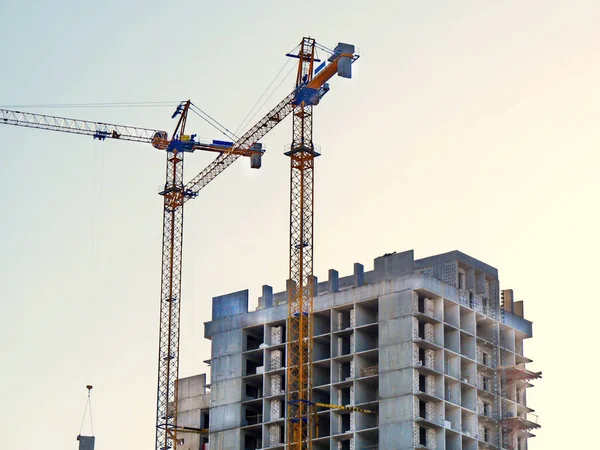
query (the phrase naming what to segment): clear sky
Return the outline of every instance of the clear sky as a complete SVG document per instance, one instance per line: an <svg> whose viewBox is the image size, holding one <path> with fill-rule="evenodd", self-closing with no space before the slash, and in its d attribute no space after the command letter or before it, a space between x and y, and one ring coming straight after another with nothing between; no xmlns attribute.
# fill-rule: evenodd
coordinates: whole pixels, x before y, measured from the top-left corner
<svg viewBox="0 0 600 450"><path fill-rule="evenodd" d="M534 321L534 338L525 349L544 376L528 394L543 426L529 450L564 450L579 440L591 449L593 442L574 431L595 429L599 398L590 368L598 367L595 330L600 313L592 284L598 279L600 95L600 4L596 1L303 1L180 1L28 2L1 0L0 105L191 100L229 127L235 130L285 62L285 54L307 34L331 48L339 41L354 43L362 52L351 80L333 79L332 89L315 111L315 139L324 154L317 162L315 275L325 279L329 267L348 275L357 261L372 269L372 259L387 252L414 249L416 258L458 249L499 268L502 288L514 288L517 299L524 299L526 316ZM2 288L0 322L0 449L43 445L46 450L75 449L85 402L85 384L94 384L93 413L97 450L153 449L154 435L162 203L157 191L164 178L164 154L149 146L1 126L2 160L0 167L0 284ZM287 273L289 160L282 154L292 135L289 119L263 140L268 150L261 171L251 171L247 160L237 162L187 205L185 226L181 376L203 373L211 349L203 337L203 322L210 319L211 297L249 287L253 308L263 283L282 291ZM172 130L171 108L119 108L35 109L46 113ZM191 178L211 157L195 154L188 158L187 173ZM188 128L203 136L221 137L199 119L190 120ZM274 106L292 87L293 79L287 78L265 107Z"/></svg>

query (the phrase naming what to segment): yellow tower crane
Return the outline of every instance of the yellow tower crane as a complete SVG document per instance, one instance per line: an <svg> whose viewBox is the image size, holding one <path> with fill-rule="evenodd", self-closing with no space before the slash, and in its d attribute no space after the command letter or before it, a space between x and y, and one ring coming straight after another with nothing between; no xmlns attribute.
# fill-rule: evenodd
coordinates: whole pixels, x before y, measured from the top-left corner
<svg viewBox="0 0 600 450"><path fill-rule="evenodd" d="M155 450L166 450L177 447L177 431L200 432L206 431L177 426L177 382L179 371L179 351L183 228L183 206L189 200L195 198L202 189L241 156L250 157L252 168L260 168L264 150L258 141L290 114L293 113L293 137L290 149L286 154L291 158L290 209L290 254L289 277L295 289L289 299L288 336L288 449L295 450L311 448L313 428L311 412L315 406L311 399L312 309L313 299L312 275L313 263L313 191L314 159L317 155L312 139L313 108L329 90L328 81L336 74L345 78L351 78L351 65L358 57L352 45L339 43L332 51L318 44L311 38L303 38L296 52L286 55L299 59L295 89L238 139L230 141L210 140L204 141L185 133L189 111L198 112L198 108L189 100L181 103L171 118L179 118L170 139L165 131L47 115L4 109L0 109L0 124L86 135L102 141L115 139L146 143L166 153L166 171L164 187L159 194L163 196L163 229L156 425ZM216 152L218 157L186 184L183 179L184 155L198 150ZM319 61L316 50L320 50L329 57L326 61Z"/></svg>

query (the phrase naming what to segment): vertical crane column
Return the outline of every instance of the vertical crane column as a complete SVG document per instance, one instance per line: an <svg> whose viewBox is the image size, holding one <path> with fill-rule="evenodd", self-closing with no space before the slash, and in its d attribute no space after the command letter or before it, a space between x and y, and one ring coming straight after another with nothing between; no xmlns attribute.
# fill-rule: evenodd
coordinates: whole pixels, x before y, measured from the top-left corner
<svg viewBox="0 0 600 450"><path fill-rule="evenodd" d="M179 365L179 357L181 278L183 227L183 210L184 196L183 171L184 153L178 145L177 132L184 133L189 105L189 100L183 107L180 119L173 135L173 139L167 149L166 179L164 189L161 193L164 198L163 229L161 291L159 341L156 435L156 450L164 450L177 447L176 430L177 396L176 387Z"/></svg>
<svg viewBox="0 0 600 450"><path fill-rule="evenodd" d="M292 284L288 300L288 321L287 392L288 398L287 415L288 421L286 441L290 450L306 450L312 448L311 403L312 397L312 339L313 287L312 279L313 267L313 202L314 158L319 155L315 152L312 137L313 106L302 102L293 106L293 137L290 151L285 154L291 158L290 189L290 255L289 278ZM304 38L300 47L296 88L307 83L312 78L315 53L315 40L308 38Z"/></svg>

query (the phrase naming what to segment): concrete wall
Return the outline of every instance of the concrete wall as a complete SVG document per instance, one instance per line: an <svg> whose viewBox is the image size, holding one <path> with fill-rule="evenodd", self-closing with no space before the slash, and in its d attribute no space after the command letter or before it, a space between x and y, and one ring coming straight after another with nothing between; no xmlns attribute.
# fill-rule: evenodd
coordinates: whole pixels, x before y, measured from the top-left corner
<svg viewBox="0 0 600 450"><path fill-rule="evenodd" d="M210 392L206 387L206 374L201 374L195 376L179 379L177 389L178 404L177 423L178 426L187 426L195 428L202 428L201 411L210 409ZM186 433L178 432L177 438L184 441L178 445L178 450L197 450L200 448L201 436L195 433Z"/></svg>

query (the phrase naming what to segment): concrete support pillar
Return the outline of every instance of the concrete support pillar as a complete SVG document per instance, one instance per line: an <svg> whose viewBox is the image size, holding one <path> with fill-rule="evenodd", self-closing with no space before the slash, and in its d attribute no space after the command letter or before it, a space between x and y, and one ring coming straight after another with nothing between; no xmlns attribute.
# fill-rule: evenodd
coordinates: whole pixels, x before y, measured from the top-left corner
<svg viewBox="0 0 600 450"><path fill-rule="evenodd" d="M333 269L330 269L329 272L329 292L339 292L339 272Z"/></svg>
<svg viewBox="0 0 600 450"><path fill-rule="evenodd" d="M475 274L475 286L476 294L484 294L485 292L485 273L481 272Z"/></svg>
<svg viewBox="0 0 600 450"><path fill-rule="evenodd" d="M296 294L296 283L292 280L288 279L287 281L286 279L286 290L288 298L288 302L289 302L295 298Z"/></svg>
<svg viewBox="0 0 600 450"><path fill-rule="evenodd" d="M356 287L363 286L364 284L364 267L362 264L358 263L354 263L354 274L353 285Z"/></svg>
<svg viewBox="0 0 600 450"><path fill-rule="evenodd" d="M475 272L474 268L470 267L466 269L466 289L475 289Z"/></svg>
<svg viewBox="0 0 600 450"><path fill-rule="evenodd" d="M312 275L310 276L309 277L309 283L312 283L313 291L313 296L316 296L318 293L318 279L316 276Z"/></svg>
<svg viewBox="0 0 600 450"><path fill-rule="evenodd" d="M505 311L510 312L514 312L514 294L512 289L506 289L502 291L502 292L504 308Z"/></svg>
<svg viewBox="0 0 600 450"><path fill-rule="evenodd" d="M518 302L514 302L514 314L522 318L524 318L524 302L522 301L516 301Z"/></svg>
<svg viewBox="0 0 600 450"><path fill-rule="evenodd" d="M267 285L263 285L262 288L262 304L264 309L273 307L273 289L271 286Z"/></svg>

